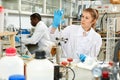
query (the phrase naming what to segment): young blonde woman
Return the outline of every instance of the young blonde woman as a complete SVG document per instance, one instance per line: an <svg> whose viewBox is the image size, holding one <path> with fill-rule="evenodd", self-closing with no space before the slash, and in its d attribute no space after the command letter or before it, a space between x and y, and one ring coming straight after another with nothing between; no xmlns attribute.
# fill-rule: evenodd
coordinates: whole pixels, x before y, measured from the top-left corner
<svg viewBox="0 0 120 80"><path fill-rule="evenodd" d="M82 25L72 25L68 26L63 30L62 31L62 36L63 38L67 38L68 40L66 44L62 44L62 46L63 52L62 57L68 58L70 57L76 59L80 59L80 55L83 54L93 58L96 58L99 53L101 45L102 45L102 39L100 35L94 30L95 28L96 22L99 16L99 14L97 10L96 9L88 8L84 10L83 11L81 19L81 23L80 24ZM53 28L57 28L55 27L53 26Z"/></svg>

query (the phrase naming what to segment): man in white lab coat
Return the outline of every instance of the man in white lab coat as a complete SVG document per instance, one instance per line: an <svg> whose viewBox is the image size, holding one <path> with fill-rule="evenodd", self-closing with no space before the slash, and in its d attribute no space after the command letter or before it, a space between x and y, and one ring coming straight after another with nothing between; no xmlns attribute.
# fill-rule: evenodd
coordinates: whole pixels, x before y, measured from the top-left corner
<svg viewBox="0 0 120 80"><path fill-rule="evenodd" d="M29 52L33 53L37 50L44 50L48 53L49 53L53 44L50 40L50 37L48 28L45 24L45 23L41 21L41 17L40 14L36 13L35 13L30 16L31 22L31 24L34 28L35 26L35 29L33 35L29 38L22 39L22 43L23 43L28 46L31 45L31 49L33 46L32 45L38 46L36 49L36 47Z"/></svg>

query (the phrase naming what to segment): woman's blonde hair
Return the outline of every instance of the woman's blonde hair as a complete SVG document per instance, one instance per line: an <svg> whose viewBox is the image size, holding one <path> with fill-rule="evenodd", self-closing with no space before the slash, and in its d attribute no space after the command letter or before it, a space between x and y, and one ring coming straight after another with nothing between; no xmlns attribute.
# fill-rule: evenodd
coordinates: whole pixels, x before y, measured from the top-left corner
<svg viewBox="0 0 120 80"><path fill-rule="evenodd" d="M95 21L93 25L92 23L92 28L96 29L95 28L96 22L99 17L99 13L97 9L89 8L85 9L82 11L89 12L93 19L93 21Z"/></svg>

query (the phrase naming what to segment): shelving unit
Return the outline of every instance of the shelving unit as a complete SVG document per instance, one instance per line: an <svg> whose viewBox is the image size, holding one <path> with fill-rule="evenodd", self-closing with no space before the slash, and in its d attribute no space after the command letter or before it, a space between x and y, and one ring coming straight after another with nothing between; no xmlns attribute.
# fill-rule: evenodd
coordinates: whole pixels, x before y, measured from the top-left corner
<svg viewBox="0 0 120 80"><path fill-rule="evenodd" d="M28 1L28 0L21 0L21 11L35 12L37 9L39 10L39 12L42 12L42 7L43 6L42 3L33 2L31 1L30 0ZM39 9L38 8L39 8ZM41 9L41 10L40 9Z"/></svg>
<svg viewBox="0 0 120 80"><path fill-rule="evenodd" d="M103 23L104 21L103 25L104 24L103 28L104 32L103 30L104 34L100 34L104 37L102 37L103 43L100 54L103 54L104 51L106 55L106 61L114 60L113 59L114 53L114 49L117 41L120 40L120 37L118 36L116 35L118 35L117 31L119 27L120 26L118 21L117 21L120 16L120 12L110 12L112 13L108 12L107 14L107 18L105 16ZM104 14L105 13L100 13L100 16ZM105 20L107 19L107 21Z"/></svg>
<svg viewBox="0 0 120 80"><path fill-rule="evenodd" d="M19 10L21 13L21 14L26 15L30 15L35 12L37 12L41 14L41 16L48 17L53 17L53 14L55 10L60 9L60 7L63 7L62 8L64 11L64 18L68 19L72 19L73 16L76 16L78 10L77 9L77 2L76 2L77 0L74 1L70 0L1 0L1 3L6 10L7 13L10 14L19 14ZM63 4L61 5L63 6L60 6L60 2Z"/></svg>
<svg viewBox="0 0 120 80"><path fill-rule="evenodd" d="M12 12L14 14L18 14L19 11L21 11L21 13L25 14L26 12L29 16L31 13L37 12L43 15L44 17L44 15L49 16L50 13L51 14L53 15L54 10L49 13L48 9L47 8L49 7L49 9L55 8L58 9L59 7L59 5L54 3L54 7L53 8L53 4L49 4L49 5L50 6L46 6L47 3L46 0L2 0L2 4L5 9L8 9L8 13L9 11L12 15ZM51 0L49 0L48 4L50 1ZM47 13L48 15L46 15Z"/></svg>
<svg viewBox="0 0 120 80"><path fill-rule="evenodd" d="M1 3L5 9L16 10L18 10L19 6L18 8L19 2L18 0L1 0Z"/></svg>
<svg viewBox="0 0 120 80"><path fill-rule="evenodd" d="M55 10L60 9L60 0L59 1L57 0L47 0L46 3L46 13L49 14L53 14Z"/></svg>

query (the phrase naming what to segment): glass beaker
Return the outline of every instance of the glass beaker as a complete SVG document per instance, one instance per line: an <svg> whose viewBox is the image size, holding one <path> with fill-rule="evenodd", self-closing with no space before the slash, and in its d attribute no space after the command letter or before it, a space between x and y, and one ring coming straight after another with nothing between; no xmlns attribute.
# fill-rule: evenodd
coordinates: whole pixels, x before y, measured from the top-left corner
<svg viewBox="0 0 120 80"><path fill-rule="evenodd" d="M56 53L56 46L53 46L50 53L51 53L51 56L54 57Z"/></svg>

